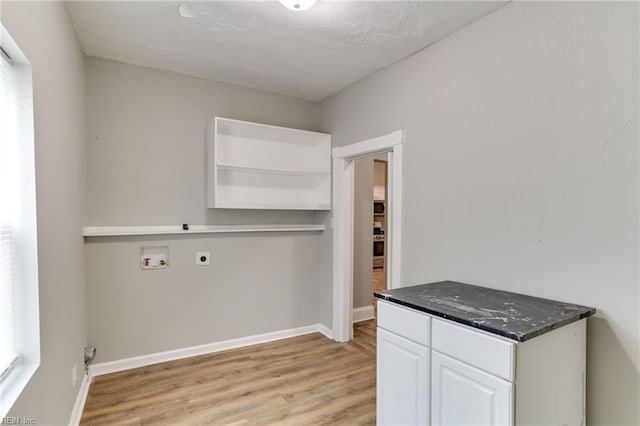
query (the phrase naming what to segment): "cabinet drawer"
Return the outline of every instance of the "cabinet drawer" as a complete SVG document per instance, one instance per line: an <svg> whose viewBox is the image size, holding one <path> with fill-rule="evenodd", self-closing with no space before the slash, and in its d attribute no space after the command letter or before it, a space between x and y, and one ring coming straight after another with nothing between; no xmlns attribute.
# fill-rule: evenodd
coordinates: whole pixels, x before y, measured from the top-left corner
<svg viewBox="0 0 640 426"><path fill-rule="evenodd" d="M427 315L405 307L380 300L379 299L377 309L378 315L377 326L425 346L430 346L430 330L431 318Z"/></svg>
<svg viewBox="0 0 640 426"><path fill-rule="evenodd" d="M515 381L515 343L477 331L465 326L437 319L432 319L432 348L440 352L502 378L511 382Z"/></svg>

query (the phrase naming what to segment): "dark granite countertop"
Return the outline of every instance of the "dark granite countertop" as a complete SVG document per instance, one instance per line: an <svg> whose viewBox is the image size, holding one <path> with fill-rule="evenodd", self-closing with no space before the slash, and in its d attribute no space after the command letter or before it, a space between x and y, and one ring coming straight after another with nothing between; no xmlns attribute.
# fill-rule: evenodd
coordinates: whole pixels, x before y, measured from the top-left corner
<svg viewBox="0 0 640 426"><path fill-rule="evenodd" d="M449 281L433 283L376 292L377 298L405 306L433 315L522 342L583 318L593 315L597 311L592 308L472 285Z"/></svg>

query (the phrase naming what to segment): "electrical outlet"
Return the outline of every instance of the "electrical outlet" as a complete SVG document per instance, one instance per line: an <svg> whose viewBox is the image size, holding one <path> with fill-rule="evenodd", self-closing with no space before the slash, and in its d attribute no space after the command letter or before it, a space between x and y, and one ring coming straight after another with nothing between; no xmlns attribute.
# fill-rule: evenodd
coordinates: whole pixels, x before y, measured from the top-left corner
<svg viewBox="0 0 640 426"><path fill-rule="evenodd" d="M196 265L201 266L210 266L211 254L210 252L197 252L196 255Z"/></svg>
<svg viewBox="0 0 640 426"><path fill-rule="evenodd" d="M72 368L71 373L72 386L72 390L76 388L77 380L77 367L75 364Z"/></svg>

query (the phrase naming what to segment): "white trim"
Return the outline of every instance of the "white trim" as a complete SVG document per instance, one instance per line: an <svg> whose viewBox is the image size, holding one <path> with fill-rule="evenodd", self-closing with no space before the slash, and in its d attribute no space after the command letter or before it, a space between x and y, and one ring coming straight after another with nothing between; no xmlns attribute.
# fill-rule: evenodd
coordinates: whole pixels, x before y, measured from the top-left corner
<svg viewBox="0 0 640 426"><path fill-rule="evenodd" d="M365 307L354 308L352 312L353 323L374 319L375 318L374 314L374 310L372 305L364 306Z"/></svg>
<svg viewBox="0 0 640 426"><path fill-rule="evenodd" d="M388 215L388 223L392 229L388 236L386 244L389 249L385 252L386 258L385 262L391 266L386 269L387 276L386 280L388 289L401 287L401 258L402 236L402 228L403 222L402 218L403 196L403 144L394 145L389 163L389 181L390 187L388 191L390 209ZM400 137L402 141L402 135Z"/></svg>
<svg viewBox="0 0 640 426"><path fill-rule="evenodd" d="M290 132L292 131L304 133L312 135L318 135L318 134L331 136L331 134L300 129L294 128L285 127L262 123L256 122L252 122L241 120L222 117L217 116L213 119L217 120L235 123L239 124L246 125L253 127L262 127L286 131Z"/></svg>
<svg viewBox="0 0 640 426"><path fill-rule="evenodd" d="M135 357L109 362L95 364L89 366L88 373L84 375L70 418L69 425L74 426L79 425L91 383L96 376L107 374L164 362L202 355L284 339L319 332L331 340L333 334L331 330L322 324L313 325L267 333L185 348Z"/></svg>
<svg viewBox="0 0 640 426"><path fill-rule="evenodd" d="M324 335L328 338L332 340L333 340L333 333L331 329L322 324L318 324L318 331Z"/></svg>
<svg viewBox="0 0 640 426"><path fill-rule="evenodd" d="M75 426L79 425L91 383L93 378L87 373L85 373L82 380L69 421L69 426Z"/></svg>
<svg viewBox="0 0 640 426"><path fill-rule="evenodd" d="M38 368L40 364L23 364L19 363L12 371L10 375L0 384L0 419L4 418L16 401Z"/></svg>
<svg viewBox="0 0 640 426"><path fill-rule="evenodd" d="M333 204L334 208L333 215L333 288L333 335L335 340L339 342L345 342L352 339L352 322L353 262L353 205L354 171L353 161L334 157L333 164Z"/></svg>
<svg viewBox="0 0 640 426"><path fill-rule="evenodd" d="M16 279L16 297L14 305L17 309L12 315L15 328L15 345L19 354L19 360L3 378L0 384L0 419L4 418L20 396L40 365L40 324L39 293L37 211L34 155L34 132L32 66L5 26L0 23L0 39L3 49L12 59L8 71L10 97L12 106L16 111L14 126L16 131L15 156L16 168L15 172L16 182L20 195L16 201L16 211L20 211L20 220L12 224L14 236L12 247L14 251L14 271Z"/></svg>
<svg viewBox="0 0 640 426"><path fill-rule="evenodd" d="M340 158L351 159L375 153L382 153L388 151L396 145L402 144L402 131L399 130L392 133L341 147L337 147L332 149L333 158Z"/></svg>
<svg viewBox="0 0 640 426"><path fill-rule="evenodd" d="M97 376L150 365L170 361L243 347L319 332L328 337L326 332L328 329L319 323L314 325L278 331L223 341L151 354L102 363L94 364L89 366L89 374L91 378Z"/></svg>
<svg viewBox="0 0 640 426"><path fill-rule="evenodd" d="M333 225L333 331L334 341L343 342L351 340L353 331L352 323L353 261L353 223L354 171L353 160L357 157L378 153L389 152L389 202L391 209L389 213L388 223L391 229L387 244L389 248L386 262L388 288L397 288L402 286L401 267L401 260L403 185L403 132L399 130L392 133L342 147L333 148Z"/></svg>
<svg viewBox="0 0 640 426"><path fill-rule="evenodd" d="M220 225L216 226L202 225L189 225L189 230L183 230L181 225L169 226L88 226L83 229L83 233L84 237L105 236L151 235L176 234L228 233L269 232L294 232L317 231L324 231L326 227L322 224L301 224L299 225Z"/></svg>

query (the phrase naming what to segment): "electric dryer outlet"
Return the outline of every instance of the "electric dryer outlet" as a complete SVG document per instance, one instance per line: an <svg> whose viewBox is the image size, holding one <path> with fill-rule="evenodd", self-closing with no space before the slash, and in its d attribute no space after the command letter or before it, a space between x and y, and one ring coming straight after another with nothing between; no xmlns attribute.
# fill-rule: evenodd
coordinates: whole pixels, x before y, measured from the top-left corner
<svg viewBox="0 0 640 426"><path fill-rule="evenodd" d="M211 253L209 252L197 252L196 255L196 265L201 266L210 266L211 257Z"/></svg>

